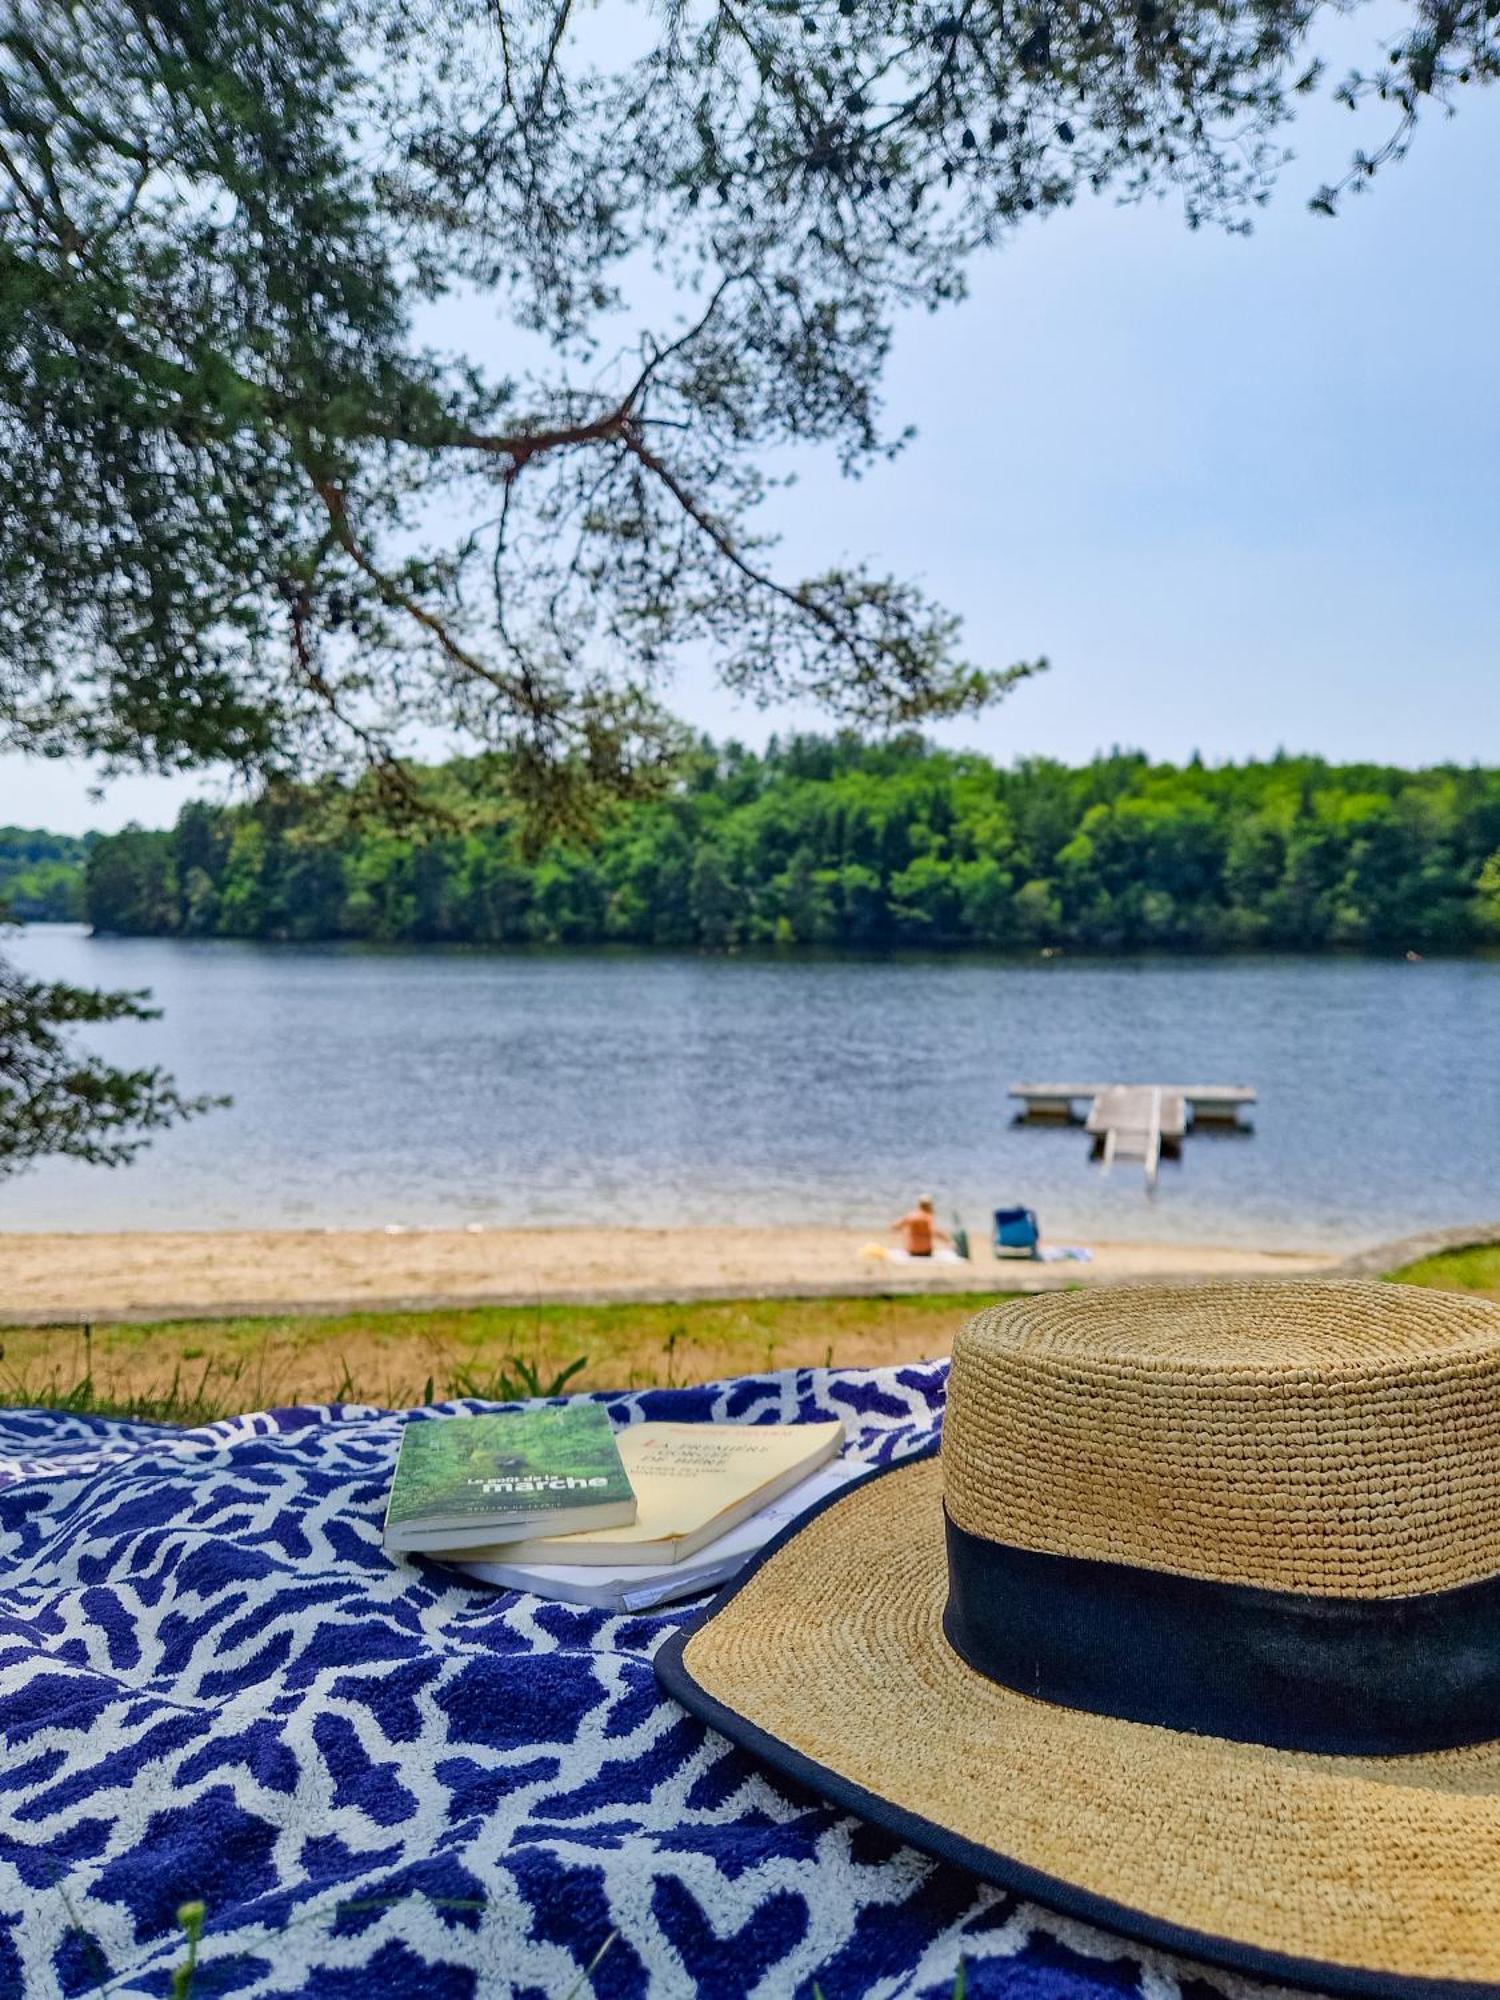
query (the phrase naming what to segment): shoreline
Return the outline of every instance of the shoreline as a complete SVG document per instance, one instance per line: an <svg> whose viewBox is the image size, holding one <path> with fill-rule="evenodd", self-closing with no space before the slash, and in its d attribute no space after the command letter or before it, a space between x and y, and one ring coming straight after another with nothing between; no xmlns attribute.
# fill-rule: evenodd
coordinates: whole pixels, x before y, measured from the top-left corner
<svg viewBox="0 0 1500 2000"><path fill-rule="evenodd" d="M576 1228L517 1228L0 1232L0 1325L14 1326L454 1309L480 1306L987 1293L1098 1284L1326 1275L1342 1267L1356 1246L1316 1251L1180 1243L1092 1242L1090 1262L1039 1263L994 1257L987 1242L976 1242L971 1263L885 1262L867 1254L871 1232L832 1228Z"/></svg>

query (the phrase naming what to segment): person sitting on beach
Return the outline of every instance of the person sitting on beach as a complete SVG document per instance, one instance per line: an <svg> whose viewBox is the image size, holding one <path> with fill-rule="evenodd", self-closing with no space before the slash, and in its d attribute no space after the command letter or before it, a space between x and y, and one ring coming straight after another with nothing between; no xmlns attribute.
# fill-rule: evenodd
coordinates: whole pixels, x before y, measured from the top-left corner
<svg viewBox="0 0 1500 2000"><path fill-rule="evenodd" d="M891 1225L892 1230L900 1235L903 1252L909 1257L930 1257L933 1253L935 1241L951 1245L952 1238L936 1224L933 1211L933 1201L930 1196L922 1195L914 1208Z"/></svg>

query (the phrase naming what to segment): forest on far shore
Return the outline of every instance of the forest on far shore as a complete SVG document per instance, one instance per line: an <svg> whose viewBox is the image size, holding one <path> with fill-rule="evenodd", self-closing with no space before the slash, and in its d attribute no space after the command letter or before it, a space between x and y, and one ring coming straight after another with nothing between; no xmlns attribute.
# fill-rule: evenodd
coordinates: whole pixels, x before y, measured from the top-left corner
<svg viewBox="0 0 1500 2000"><path fill-rule="evenodd" d="M78 921L85 916L84 873L89 846L97 836L82 838L13 826L0 826L0 917L23 922Z"/></svg>
<svg viewBox="0 0 1500 2000"><path fill-rule="evenodd" d="M477 830L400 834L361 817L337 791L284 788L243 806L187 805L171 830L131 829L82 842L0 829L0 893L17 916L86 916L100 931L171 936L477 943L621 943L720 950L753 946L1032 949L1468 949L1500 942L1500 771L1446 766L1418 771L1287 756L1245 764L1172 766L1120 751L1077 768L1034 758L1003 769L977 755L939 751L915 737L871 747L848 737L791 737L760 752L702 743L667 796L619 809L592 843L554 840L533 855L501 799ZM453 763L442 774L456 806L473 803L493 781L478 764Z"/></svg>

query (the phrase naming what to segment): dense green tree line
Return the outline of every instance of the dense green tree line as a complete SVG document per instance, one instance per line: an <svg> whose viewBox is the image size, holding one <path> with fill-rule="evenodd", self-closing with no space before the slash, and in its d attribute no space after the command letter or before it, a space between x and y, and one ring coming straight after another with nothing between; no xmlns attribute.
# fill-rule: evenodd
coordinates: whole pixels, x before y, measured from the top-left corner
<svg viewBox="0 0 1500 2000"><path fill-rule="evenodd" d="M75 921L84 915L83 872L89 841L68 836L11 826L0 826L0 918L8 915L19 921Z"/></svg>
<svg viewBox="0 0 1500 2000"><path fill-rule="evenodd" d="M478 830L410 836L344 816L330 823L327 793L285 792L239 808L188 805L171 831L128 830L94 843L87 859L87 914L99 929L165 935L488 943L609 941L717 949L766 944L952 948L1468 948L1500 940L1500 771L1451 767L1415 771L1287 757L1246 765L1173 767L1119 752L1076 769L1037 759L1001 770L978 756L938 752L914 739L872 748L850 739L794 738L761 754L702 746L671 796L623 808L593 847L556 842L532 856L503 814ZM455 798L474 795L474 770L452 765L445 775Z"/></svg>

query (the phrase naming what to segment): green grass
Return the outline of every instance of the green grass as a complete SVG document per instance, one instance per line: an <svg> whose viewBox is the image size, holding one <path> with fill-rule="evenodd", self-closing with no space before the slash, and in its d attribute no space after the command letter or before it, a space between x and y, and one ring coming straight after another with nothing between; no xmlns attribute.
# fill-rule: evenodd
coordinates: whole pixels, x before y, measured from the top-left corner
<svg viewBox="0 0 1500 2000"><path fill-rule="evenodd" d="M229 1413L233 1383L240 1377L237 1369L217 1374L213 1393L207 1393L205 1377L185 1382L179 1368L160 1391L116 1393L95 1381L92 1371L71 1379L67 1371L57 1371L35 1378L9 1377L0 1387L0 1407L49 1409L172 1424L189 1427L214 1421Z"/></svg>
<svg viewBox="0 0 1500 2000"><path fill-rule="evenodd" d="M1450 1250L1422 1259L1391 1274L1395 1281L1424 1287L1481 1294L1500 1300L1500 1242Z"/></svg>
<svg viewBox="0 0 1500 2000"><path fill-rule="evenodd" d="M913 1296L499 1307L405 1314L377 1313L0 1330L0 1406L53 1408L185 1425L294 1402L362 1402L405 1407L458 1397L505 1401L572 1390L675 1386L794 1366L888 1364L946 1354L961 1320L990 1300L978 1295Z"/></svg>

